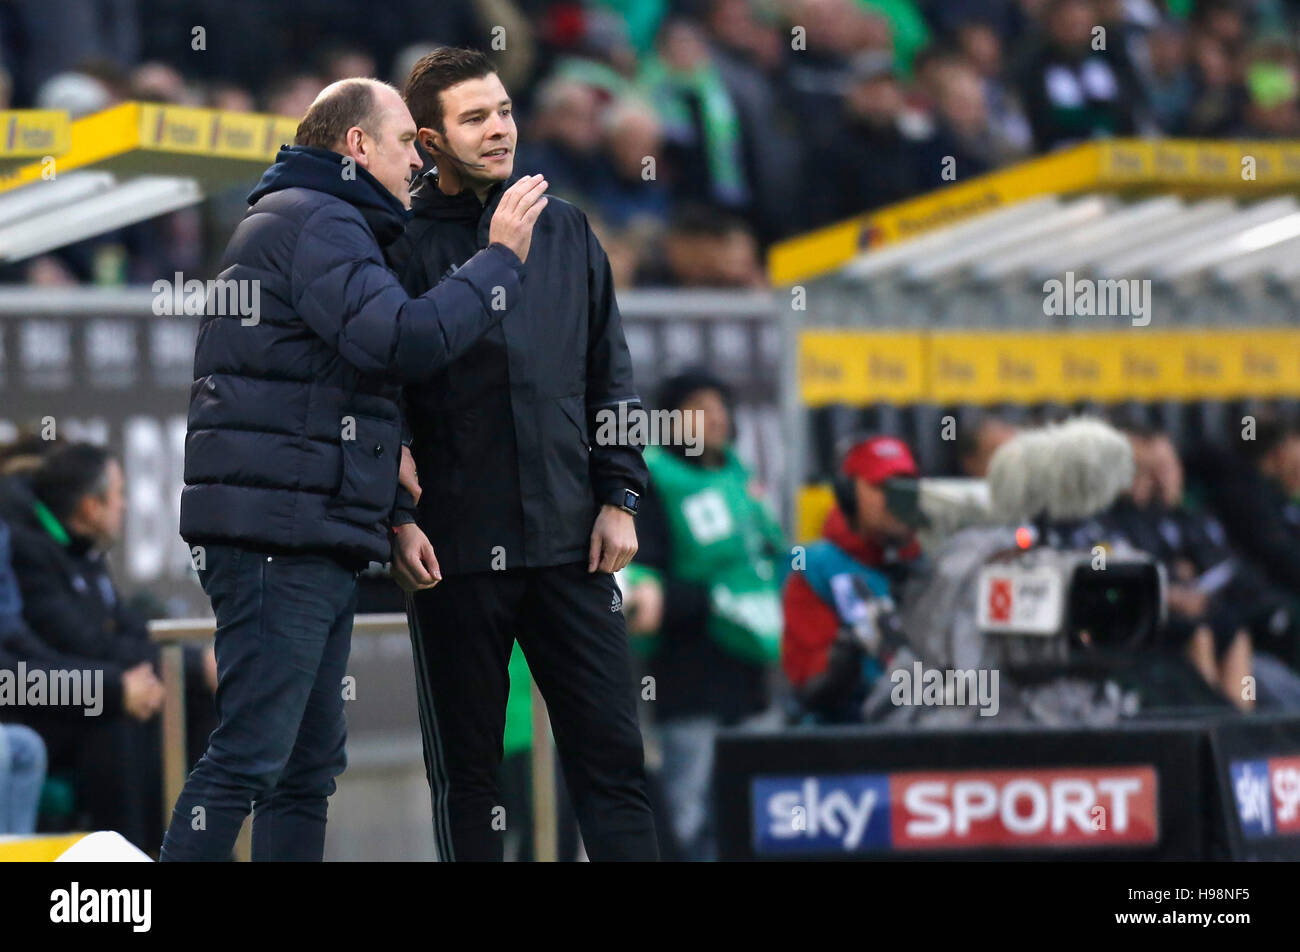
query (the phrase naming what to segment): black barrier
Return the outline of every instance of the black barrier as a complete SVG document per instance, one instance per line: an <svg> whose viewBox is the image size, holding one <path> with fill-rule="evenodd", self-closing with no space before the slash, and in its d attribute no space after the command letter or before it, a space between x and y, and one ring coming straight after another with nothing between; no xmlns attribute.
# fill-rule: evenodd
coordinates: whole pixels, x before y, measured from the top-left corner
<svg viewBox="0 0 1300 952"><path fill-rule="evenodd" d="M770 733L723 731L717 739L715 786L720 853L722 859L1190 860L1300 857L1300 717L1231 716L1175 722L1137 721L1111 729L1055 729L1024 727L967 731L889 730L878 728L802 728ZM1257 784L1265 770L1273 799L1263 805ZM1234 791L1234 782L1252 806L1243 814ZM1269 832L1259 827L1265 806L1270 810Z"/></svg>

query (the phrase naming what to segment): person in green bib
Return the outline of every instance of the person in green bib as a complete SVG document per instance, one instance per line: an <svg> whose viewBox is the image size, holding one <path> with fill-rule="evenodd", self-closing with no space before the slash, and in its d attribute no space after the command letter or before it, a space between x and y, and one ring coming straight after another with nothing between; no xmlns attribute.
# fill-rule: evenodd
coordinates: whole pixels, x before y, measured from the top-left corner
<svg viewBox="0 0 1300 952"><path fill-rule="evenodd" d="M651 479L641 503L638 555L625 572L624 605L634 646L641 652L652 681L643 683L642 697L649 700L663 755L662 780L675 845L681 860L715 859L711 798L714 734L721 727L755 723L770 714L771 680L779 657L782 626L780 588L788 562L788 551L779 525L759 493L754 478L735 452L730 390L725 383L706 371L691 369L664 382L656 405L664 411L682 410L681 445L651 445L644 453Z"/></svg>

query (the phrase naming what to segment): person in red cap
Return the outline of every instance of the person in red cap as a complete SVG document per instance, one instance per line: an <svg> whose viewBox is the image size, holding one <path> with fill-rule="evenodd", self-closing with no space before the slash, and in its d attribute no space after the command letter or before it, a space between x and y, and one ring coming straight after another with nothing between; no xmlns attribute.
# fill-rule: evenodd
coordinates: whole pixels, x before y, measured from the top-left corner
<svg viewBox="0 0 1300 952"><path fill-rule="evenodd" d="M873 683L887 667L895 651L906 643L895 609L898 592L921 552L911 526L888 506L885 488L888 481L918 477L917 466L907 445L895 437L877 436L855 442L844 455L833 483L836 501L823 526L823 538L807 547L801 567L798 559L783 588L784 624L781 653L782 667L793 686L802 719L823 724L861 720L862 705Z"/></svg>

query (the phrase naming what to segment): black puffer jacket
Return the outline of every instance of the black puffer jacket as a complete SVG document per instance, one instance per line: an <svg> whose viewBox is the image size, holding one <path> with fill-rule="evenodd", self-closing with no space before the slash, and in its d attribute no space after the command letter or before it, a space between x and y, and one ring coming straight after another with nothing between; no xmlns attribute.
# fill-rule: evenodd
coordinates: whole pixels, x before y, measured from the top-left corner
<svg viewBox="0 0 1300 952"><path fill-rule="evenodd" d="M401 384L419 381L443 370L508 313L520 296L523 265L510 249L493 243L422 297L411 300L385 264L380 248L399 235L409 214L391 193L361 167L346 175L338 153L304 147L285 147L249 198L252 206L228 243L220 279L260 283L260 315L203 316L199 331L186 446L180 529L187 542L221 541L276 549L327 551L348 562L387 561L389 549L383 525L395 501L402 428L398 402Z"/></svg>

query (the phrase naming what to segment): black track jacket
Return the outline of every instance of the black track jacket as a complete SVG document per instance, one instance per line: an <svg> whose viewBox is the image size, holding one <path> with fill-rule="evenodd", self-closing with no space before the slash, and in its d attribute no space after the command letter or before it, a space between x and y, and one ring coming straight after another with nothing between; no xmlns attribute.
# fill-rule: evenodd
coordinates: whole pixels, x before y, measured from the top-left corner
<svg viewBox="0 0 1300 952"><path fill-rule="evenodd" d="M620 402L640 411L608 260L581 210L552 196L534 228L521 300L459 360L426 382L404 388L405 413L423 493L416 513L395 516L395 523L415 519L432 542L444 575L586 561L593 522L601 504L621 501L625 488L641 493L648 477L639 445L597 439L601 410L617 413ZM503 190L520 177L517 172L482 204L471 190L448 197L428 175L413 198L413 220L388 251L389 262L410 294L425 292L487 245L491 219Z"/></svg>

